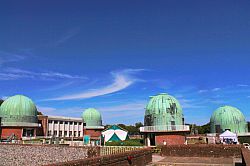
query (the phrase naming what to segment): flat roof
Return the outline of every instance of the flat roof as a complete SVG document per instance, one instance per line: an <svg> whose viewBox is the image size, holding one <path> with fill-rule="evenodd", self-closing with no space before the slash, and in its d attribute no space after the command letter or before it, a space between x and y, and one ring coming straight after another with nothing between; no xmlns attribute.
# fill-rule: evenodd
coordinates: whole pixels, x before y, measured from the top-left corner
<svg viewBox="0 0 250 166"><path fill-rule="evenodd" d="M48 119L51 120L56 120L61 121L59 120L64 121L72 121L83 122L82 118L69 117L59 116L52 116L48 115Z"/></svg>

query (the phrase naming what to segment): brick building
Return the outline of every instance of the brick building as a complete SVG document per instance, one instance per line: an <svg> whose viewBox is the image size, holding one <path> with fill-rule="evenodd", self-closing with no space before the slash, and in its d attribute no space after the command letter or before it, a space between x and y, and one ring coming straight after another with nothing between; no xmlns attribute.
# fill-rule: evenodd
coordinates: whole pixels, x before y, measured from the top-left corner
<svg viewBox="0 0 250 166"><path fill-rule="evenodd" d="M144 120L144 127L140 127L140 131L144 136L144 141L147 146L166 145L184 144L186 140L186 136L189 132L189 126L184 124L184 119L181 107L179 103L174 97L164 93L155 96L151 96L148 104L146 108Z"/></svg>
<svg viewBox="0 0 250 166"><path fill-rule="evenodd" d="M99 145L101 144L101 133L104 128L104 126L102 126L102 118L100 112L93 108L88 108L83 112L82 117L83 120L86 124L84 132L84 144Z"/></svg>

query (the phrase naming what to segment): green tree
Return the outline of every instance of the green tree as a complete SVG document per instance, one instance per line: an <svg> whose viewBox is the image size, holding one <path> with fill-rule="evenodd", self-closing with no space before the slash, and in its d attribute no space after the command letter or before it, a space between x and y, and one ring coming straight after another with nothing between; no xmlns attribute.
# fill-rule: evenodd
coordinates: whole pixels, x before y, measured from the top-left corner
<svg viewBox="0 0 250 166"><path fill-rule="evenodd" d="M0 99L0 107L1 105L4 101L5 100Z"/></svg>

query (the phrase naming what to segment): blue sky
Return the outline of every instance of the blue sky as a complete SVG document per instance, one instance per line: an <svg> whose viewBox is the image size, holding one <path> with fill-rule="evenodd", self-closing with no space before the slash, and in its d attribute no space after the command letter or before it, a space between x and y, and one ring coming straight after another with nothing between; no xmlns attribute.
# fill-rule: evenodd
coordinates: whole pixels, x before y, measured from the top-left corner
<svg viewBox="0 0 250 166"><path fill-rule="evenodd" d="M186 122L200 124L207 123L213 111L218 107L224 105L231 105L240 109L249 121L250 119L250 1L244 0L237 1L225 0L188 0L126 1L82 1L78 0L72 1L57 0L53 1L22 1L2 0L0 7L0 18L1 22L0 31L0 96L4 98L17 94L23 94L33 99L39 110L48 115L55 115L79 117L84 109L90 107L96 108L102 113L104 124L120 123L131 124L139 121L143 122L144 110L149 96L164 92L176 97L182 105Z"/></svg>

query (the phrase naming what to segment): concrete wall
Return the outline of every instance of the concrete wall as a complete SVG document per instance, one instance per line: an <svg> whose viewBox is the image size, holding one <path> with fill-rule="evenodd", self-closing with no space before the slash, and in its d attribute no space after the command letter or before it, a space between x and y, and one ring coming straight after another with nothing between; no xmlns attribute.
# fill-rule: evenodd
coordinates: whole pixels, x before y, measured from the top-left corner
<svg viewBox="0 0 250 166"><path fill-rule="evenodd" d="M205 145L201 144L203 145L179 145L165 146L161 146L161 155L165 156L190 157L239 157L240 159L241 155L241 145Z"/></svg>

